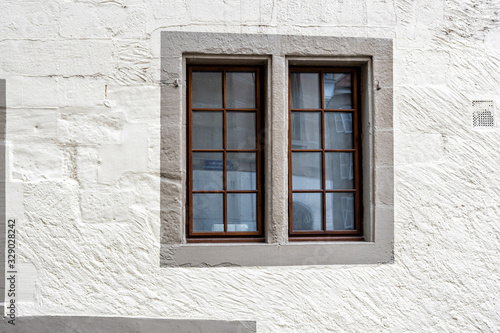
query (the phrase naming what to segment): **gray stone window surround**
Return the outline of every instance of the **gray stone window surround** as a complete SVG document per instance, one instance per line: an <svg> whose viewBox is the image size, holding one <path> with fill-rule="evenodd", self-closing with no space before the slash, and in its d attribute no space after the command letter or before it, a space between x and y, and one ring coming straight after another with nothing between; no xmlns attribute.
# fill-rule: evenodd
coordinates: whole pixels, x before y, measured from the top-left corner
<svg viewBox="0 0 500 333"><path fill-rule="evenodd" d="M161 36L161 204L160 263L162 267L251 266L273 266L389 263L393 261L394 220L393 121L393 104L392 95L393 73L392 40L375 38L354 38L317 36L213 33L165 31ZM186 209L186 69L188 64L232 64L263 65L265 69L265 156L264 175L265 188L264 218L266 243L186 243L185 233ZM362 78L363 191L364 213L363 226L365 241L349 242L288 242L288 68L295 65L308 66L356 66L361 68Z"/></svg>

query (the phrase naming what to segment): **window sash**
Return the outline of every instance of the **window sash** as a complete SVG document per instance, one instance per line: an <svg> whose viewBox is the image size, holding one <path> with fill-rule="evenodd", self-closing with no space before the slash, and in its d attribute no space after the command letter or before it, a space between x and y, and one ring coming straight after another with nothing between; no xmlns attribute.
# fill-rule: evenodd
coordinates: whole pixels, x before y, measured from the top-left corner
<svg viewBox="0 0 500 333"><path fill-rule="evenodd" d="M362 218L363 214L362 197L361 120L359 85L360 69L353 67L289 67L289 74L289 221L289 240L333 240L337 239L348 240L362 240ZM331 89L336 87L325 87L325 75L333 73L330 77L337 74L346 73L350 74L350 102L344 99L342 107L332 108L325 103L325 88ZM292 137L296 137L297 133L307 136L307 130L296 125L292 127L292 117L298 114L320 114L320 120L319 124L320 138L319 147L309 148L306 143L292 142ZM339 155L351 154L353 166L351 171L346 163L345 170L339 164L339 172L341 178L352 179L352 188L336 188L327 185L326 164L326 159L340 153L344 153ZM294 177L294 173L305 175L306 180L311 171L294 170L293 165L294 158L307 153L322 157L316 166L312 161L307 164L308 169L314 168L319 169L320 179L320 186L316 186L300 188L294 181L298 182L300 177ZM334 124L344 132L349 133L349 124L352 134L352 147L327 147L325 138L328 128L325 118L330 115L338 115L342 123ZM327 219L327 210L333 216L333 202L337 202L341 212L337 214L342 223L336 231L333 218ZM302 84L304 90L300 91L301 83L296 79L301 73L305 74L307 83ZM295 92L309 94L305 103L299 103L304 97L294 95ZM319 102L312 96L311 91L319 91ZM314 84L313 77L307 73L317 74L319 82ZM309 229L304 227L305 220L311 220ZM294 197L301 198L302 202L294 201ZM295 230L294 227L294 208L296 212ZM348 91L345 83L341 88ZM317 84L317 89L309 87ZM351 125L347 115L351 115ZM330 205L327 200L334 200Z"/></svg>
<svg viewBox="0 0 500 333"><path fill-rule="evenodd" d="M226 242L264 242L262 177L263 151L262 139L260 135L263 119L262 103L261 99L262 79L261 68L257 66L188 66L188 118L187 135L188 139L187 156L187 168L188 172L187 187L187 206L186 236L188 242ZM222 114L222 147L193 147L193 117L197 114ZM222 76L222 100L220 105L196 105L193 101L193 73L219 72ZM195 205L197 197L222 197L222 220L217 223L212 223L212 230L200 230L194 225ZM220 171L222 178L222 188L196 188L194 164L196 154L210 156L222 156L222 160L214 159L205 159L203 168L216 172ZM244 96L240 100L228 98L229 83L228 77L237 78L233 73L253 73L255 78L255 96ZM232 170L234 161L241 167L249 172L242 186L230 181L236 177ZM247 123L255 120L254 132L245 128L231 128L227 122L234 118L234 123ZM255 228L252 223L231 223L231 219L236 220L247 219L249 215L255 215ZM230 142L237 142L232 145L228 144L228 138L234 138ZM208 203L206 210L215 209ZM228 209L232 201L233 211ZM240 93L233 89L233 95ZM251 176L255 169L255 177ZM215 90L213 86L209 88ZM248 138L253 136L253 140ZM205 117L209 119L214 117Z"/></svg>

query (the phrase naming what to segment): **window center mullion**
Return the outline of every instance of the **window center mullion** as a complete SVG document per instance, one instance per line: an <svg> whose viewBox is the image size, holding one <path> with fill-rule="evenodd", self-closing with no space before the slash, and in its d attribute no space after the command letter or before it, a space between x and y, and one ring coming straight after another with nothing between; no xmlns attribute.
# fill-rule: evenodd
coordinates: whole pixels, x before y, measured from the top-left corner
<svg viewBox="0 0 500 333"><path fill-rule="evenodd" d="M226 123L227 125L226 116L226 71L224 70L222 75L223 95L223 151L224 149L223 156L223 214L224 232L226 233L228 228L227 217L227 162L227 128Z"/></svg>
<svg viewBox="0 0 500 333"><path fill-rule="evenodd" d="M326 161L325 163L326 158L325 149L325 122L324 107L325 109L324 100L324 79L323 77L325 73L321 72L320 79L320 85L321 107L321 138L322 160L322 218L322 230L326 232L326 180L325 169Z"/></svg>

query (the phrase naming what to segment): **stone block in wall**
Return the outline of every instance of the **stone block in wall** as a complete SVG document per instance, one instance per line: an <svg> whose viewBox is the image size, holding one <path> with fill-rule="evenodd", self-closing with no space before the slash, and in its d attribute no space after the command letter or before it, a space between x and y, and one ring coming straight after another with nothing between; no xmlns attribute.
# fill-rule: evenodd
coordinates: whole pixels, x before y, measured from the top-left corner
<svg viewBox="0 0 500 333"><path fill-rule="evenodd" d="M403 144L405 149L395 149L399 152L396 158L397 163L401 165L406 165L416 163L437 163L445 157L444 138L442 134L438 133L428 133L414 132L410 133L401 131L397 137L397 144L403 148Z"/></svg>
<svg viewBox="0 0 500 333"><path fill-rule="evenodd" d="M151 210L158 209L160 204L160 198L158 194L160 190L160 180L159 175L154 175L147 173L127 173L122 176L117 185L119 191L130 191L134 193L134 204L140 205L141 207L145 207Z"/></svg>
<svg viewBox="0 0 500 333"><path fill-rule="evenodd" d="M182 23L187 24L189 23L189 15L187 3L186 1L176 1L168 2L161 0L149 0L148 5L151 10L147 11L146 15L150 14L153 20L149 20L151 21L156 20L154 19L161 21L157 24L161 24L161 22L168 22L171 24L178 24ZM147 31L152 31L149 26Z"/></svg>
<svg viewBox="0 0 500 333"><path fill-rule="evenodd" d="M382 166L393 165L394 161L394 149L388 149L388 146L393 146L394 142L394 135L393 131L389 129L384 131L380 130L375 133L374 138L375 141L373 146L375 151L374 158L375 165Z"/></svg>
<svg viewBox="0 0 500 333"><path fill-rule="evenodd" d="M105 144L118 144L122 142L122 131L124 124L124 115L120 113L115 113L111 114L60 114L58 125L59 131L59 140L64 143L69 144L104 145Z"/></svg>
<svg viewBox="0 0 500 333"><path fill-rule="evenodd" d="M156 85L135 85L131 86L113 85L109 85L107 91L107 97L111 104L114 110L126 113L127 119L131 122L148 122L152 124L158 124L160 116L160 88Z"/></svg>
<svg viewBox="0 0 500 333"><path fill-rule="evenodd" d="M8 1L2 1L2 23L0 26L0 36L4 39L28 38L32 39L39 38L51 38L58 37L59 6L56 2L46 1L24 1L21 3L17 1L10 2Z"/></svg>
<svg viewBox="0 0 500 333"><path fill-rule="evenodd" d="M271 24L273 17L276 13L276 9L272 0L263 0L259 1L249 0L240 0L240 9L241 7L244 14L241 17L241 22L248 24L254 23L256 24L260 23L265 24Z"/></svg>
<svg viewBox="0 0 500 333"><path fill-rule="evenodd" d="M4 72L0 70L0 74L6 83L6 92L5 97L6 101L5 101L9 108L22 108L22 91L23 77L15 75L11 76Z"/></svg>
<svg viewBox="0 0 500 333"><path fill-rule="evenodd" d="M205 23L209 22L213 23L218 22L224 22L224 15L223 17L224 9L224 1L222 0L206 1L208 0L192 0L187 2L186 2L188 10L189 15L191 19L191 22L201 23Z"/></svg>
<svg viewBox="0 0 500 333"><path fill-rule="evenodd" d="M56 226L64 229L69 224L73 224L80 219L80 208L78 192L78 188L76 182L65 182L44 181L40 182L24 184L24 199L23 203L25 208L25 216L30 223ZM33 229L29 228L34 232L40 228Z"/></svg>
<svg viewBox="0 0 500 333"><path fill-rule="evenodd" d="M48 77L42 77L20 76L17 75L12 77L7 77L7 88L6 101L9 108L51 108L59 106L57 95L57 84L58 78Z"/></svg>
<svg viewBox="0 0 500 333"><path fill-rule="evenodd" d="M186 169L185 160L182 155L175 159L169 158L171 156L177 156L175 154L182 148L180 135L179 135L181 127L174 125L173 126L163 127L161 128L165 142L162 144L160 152L160 163L162 166L163 170L168 170L170 171L162 175L164 177L171 181L182 180L182 174Z"/></svg>
<svg viewBox="0 0 500 333"><path fill-rule="evenodd" d="M23 107L38 107L36 108L45 107L57 107L58 105L57 93L58 87L57 78L49 77L22 77L22 103Z"/></svg>
<svg viewBox="0 0 500 333"><path fill-rule="evenodd" d="M399 1L394 3L395 10L397 18L398 28L396 31L396 44L398 48L411 49L427 49L434 50L441 43L448 43L443 37L436 38L437 35L442 35L445 30L445 1L424 0L422 1Z"/></svg>
<svg viewBox="0 0 500 333"><path fill-rule="evenodd" d="M77 178L81 186L85 187L91 184L97 183L97 173L99 161L98 153L97 152L97 148L91 147L77 147L76 162L77 172Z"/></svg>
<svg viewBox="0 0 500 333"><path fill-rule="evenodd" d="M127 124L123 130L122 136L123 140L121 144L106 144L99 147L98 152L99 158L101 162L98 168L98 182L109 184L119 179L124 173L131 172L139 172L137 173L147 172L148 158L148 125L144 124Z"/></svg>
<svg viewBox="0 0 500 333"><path fill-rule="evenodd" d="M404 121L399 121L399 130L405 132L417 132L432 133L451 134L461 132L470 131L470 119L469 115L466 111L470 101L462 96L455 96L455 98L450 98L450 94L454 94L449 87L438 86L419 87L411 86L404 86L398 88L397 100L395 102L395 108L398 112L399 119L404 119Z"/></svg>
<svg viewBox="0 0 500 333"><path fill-rule="evenodd" d="M67 107L62 111L67 113L80 112L87 110L97 113L103 113L104 111L100 110L96 110L96 107L103 107L106 96L106 81L101 78L87 77L57 77L57 102L59 107Z"/></svg>
<svg viewBox="0 0 500 333"><path fill-rule="evenodd" d="M375 196L377 199L375 203L376 205L383 204L381 205L394 206L394 197L393 193L394 183L394 167L390 166L375 167L375 177L379 180L375 189Z"/></svg>
<svg viewBox="0 0 500 333"><path fill-rule="evenodd" d="M91 37L100 38L110 37L131 38L141 38L145 37L145 8L135 5L121 5L117 2L100 2L95 4L79 2L67 2L60 5L61 16L60 23L60 32L62 37L71 38L87 38Z"/></svg>
<svg viewBox="0 0 500 333"><path fill-rule="evenodd" d="M385 112L385 105L393 105L393 94L391 89L387 89L383 87L379 90L374 90L373 95L374 93L375 98L374 105L374 116L373 116L375 128L380 129L385 129L392 130L393 124L394 112Z"/></svg>
<svg viewBox="0 0 500 333"><path fill-rule="evenodd" d="M148 168L151 172L159 174L160 170L160 159L158 158L161 148L161 126L158 124L149 126L148 137Z"/></svg>
<svg viewBox="0 0 500 333"><path fill-rule="evenodd" d="M322 6L317 6L314 2L295 0L290 1L282 2L276 5L277 15L277 19L281 24L286 25L305 24L318 25L318 18L323 16L321 10L328 11L328 5ZM335 15L330 15L330 21L335 20Z"/></svg>
<svg viewBox="0 0 500 333"><path fill-rule="evenodd" d="M5 72L13 74L37 76L48 75L66 75L70 76L85 75L109 75L115 72L115 66L112 55L113 51L113 42L110 40L79 40L6 40L0 41L0 54L4 55L0 60L0 72Z"/></svg>
<svg viewBox="0 0 500 333"><path fill-rule="evenodd" d="M122 85L139 85L157 83L152 80L154 76L158 75L159 66L152 68L153 58L148 42L134 39L127 39L119 40L115 39L114 42L116 51L115 51L114 55L117 62L117 69L116 73L113 77L114 81Z"/></svg>
<svg viewBox="0 0 500 333"><path fill-rule="evenodd" d="M404 82L408 85L420 86L439 85L445 85L449 79L450 62L451 60L450 55L447 51L425 50L412 50L411 52L407 52L403 57L396 61L397 65L399 65L400 71L395 71L395 76L399 78L399 82Z"/></svg>
<svg viewBox="0 0 500 333"><path fill-rule="evenodd" d="M347 27L362 25L366 25L367 21L367 15L366 2L363 0L335 0L333 1L322 1L321 5L311 3L314 7L315 14L321 17L322 22L327 25L343 25ZM301 10L297 14L298 15L302 14ZM295 25L295 22L291 23Z"/></svg>
<svg viewBox="0 0 500 333"><path fill-rule="evenodd" d="M497 28L492 29L486 34L484 42L486 47L486 48L494 50L500 50L500 27L495 27Z"/></svg>
<svg viewBox="0 0 500 333"><path fill-rule="evenodd" d="M368 24L371 26L388 26L392 27L396 22L396 18L394 5L394 1L378 0L371 0L366 2L366 10L368 17Z"/></svg>
<svg viewBox="0 0 500 333"><path fill-rule="evenodd" d="M50 143L16 143L12 148L12 166L11 168L12 178L25 181L60 180L63 176L62 168L63 164L63 154L61 149L58 145Z"/></svg>
<svg viewBox="0 0 500 333"><path fill-rule="evenodd" d="M161 244L170 243L177 243L181 240L177 236L181 234L179 221L181 221L184 217L184 211L179 204L183 197L182 189L180 184L173 183L163 178L161 180L161 206L163 211L160 215L163 220L161 222Z"/></svg>
<svg viewBox="0 0 500 333"><path fill-rule="evenodd" d="M102 186L97 188L82 190L80 194L80 204L83 222L91 223L127 222L132 221L131 216L130 208L134 200L134 193L131 191L125 191Z"/></svg>
<svg viewBox="0 0 500 333"><path fill-rule="evenodd" d="M9 108L7 114L7 125L8 135L7 139L11 142L15 143L22 142L29 142L50 141L55 142L57 139L57 123L58 113L57 109L44 108L26 109Z"/></svg>

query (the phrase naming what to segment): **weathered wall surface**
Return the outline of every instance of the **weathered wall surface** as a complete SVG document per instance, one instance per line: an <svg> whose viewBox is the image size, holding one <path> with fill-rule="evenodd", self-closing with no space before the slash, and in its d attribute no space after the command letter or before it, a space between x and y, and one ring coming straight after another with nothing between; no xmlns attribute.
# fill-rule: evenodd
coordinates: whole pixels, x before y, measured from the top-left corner
<svg viewBox="0 0 500 333"><path fill-rule="evenodd" d="M28 1L2 0L0 30L0 78L7 80L7 216L18 218L20 315L144 316L187 319L256 320L258 332L319 332L436 331L491 332L500 330L500 176L500 130L479 131L472 128L471 99L487 97L500 104L500 3L493 0L333 0L284 1L272 0L204 0ZM159 268L160 32L167 30L262 33L394 38L395 209L395 264L381 265L244 268Z"/></svg>

